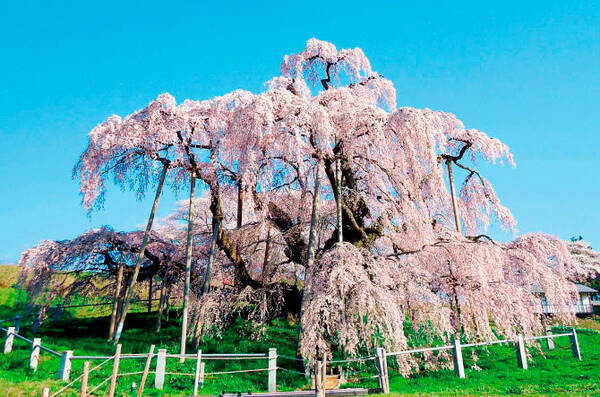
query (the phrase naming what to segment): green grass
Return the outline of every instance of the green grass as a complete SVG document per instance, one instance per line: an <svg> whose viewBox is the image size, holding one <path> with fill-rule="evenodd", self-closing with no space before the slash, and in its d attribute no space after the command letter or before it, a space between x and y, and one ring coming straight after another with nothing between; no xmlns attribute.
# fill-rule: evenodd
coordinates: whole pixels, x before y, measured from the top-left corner
<svg viewBox="0 0 600 397"><path fill-rule="evenodd" d="M105 333L108 323L107 319L78 319L44 326L40 333L42 344L58 351L73 349L75 354L111 355L114 351L114 346L106 340ZM275 324L269 328L260 340L253 339L245 323L240 321L223 334L223 339L210 339L203 342L201 347L204 352L218 353L247 352L266 353L269 347L277 346L279 354L294 355L296 332L293 328ZM20 341L15 341L15 350L10 355L0 356L0 393L12 383L22 384L26 387L37 387L38 392L44 386L50 386L52 390L56 390L59 383L46 380L56 378L59 359L43 353L38 372L34 373L27 369L29 354L29 345ZM123 353L134 353L147 352L150 344L156 344L157 348L166 348L170 353L178 352L179 326L173 321L158 334L150 331L154 323L154 317L143 313L136 313L127 318L131 327L124 334L121 341ZM217 394L223 390L240 391L250 389L256 391L266 389L267 372L227 375L207 379L202 393ZM246 360L242 361L207 361L206 372L239 370L266 367L266 360ZM192 389L192 377L167 376L163 393L170 395L183 395ZM303 377L280 372L278 378L283 390L297 389L307 383ZM180 364L177 359L169 358L167 367L171 372L194 373L195 363L192 359ZM119 372L133 372L142 371L145 360L122 360ZM95 385L110 374L110 363L90 376L90 384ZM131 381L139 384L141 376L137 375L119 381L120 395L125 395ZM147 395L159 395L159 392L153 389L154 376L150 374L147 385ZM79 361L73 361L72 379L80 373L83 363ZM25 328L21 334L31 337ZM195 351L192 346L188 346L188 351ZM156 367L153 361L152 368Z"/></svg>
<svg viewBox="0 0 600 397"><path fill-rule="evenodd" d="M477 364L482 370L468 368L474 364L470 354L471 349L464 349L466 374L466 379L458 379L452 370L442 370L414 375L407 379L395 375L390 377L391 396L435 395L444 396L467 395L519 395L536 396L559 395L569 396L578 395L600 395L600 334L579 331L578 336L584 361L577 361L572 354L568 337L556 338L556 349L548 352L545 342L541 342L542 352L530 347L531 358L528 370L518 369L514 345L502 346L492 346L488 351L477 349L478 359Z"/></svg>
<svg viewBox="0 0 600 397"><path fill-rule="evenodd" d="M584 360L580 362L573 358L567 336L556 339L556 349L549 352L543 343L540 351L531 348L530 370L518 369L514 346L492 346L487 350L477 349L479 371L471 368L473 361L470 349L464 349L466 379L458 379L450 368L414 374L408 379L398 375L392 358L388 358L392 396L440 395L445 396L468 395L600 395L600 334L594 331L580 331L578 335ZM43 345L58 351L73 349L76 355L111 355L114 351L113 344L106 341L109 307L73 309L65 313L59 322L46 321L37 336L42 338ZM224 331L221 338L212 338L202 341L200 348L206 353L267 352L269 347L276 347L279 355L278 365L295 371L294 363L280 356L294 357L297 339L297 327L284 321L276 321L261 334L249 328L245 322L239 320L229 329ZM22 396L39 395L43 387L50 387L52 392L57 390L64 384L56 380L59 362L58 358L42 353L38 371L34 373L28 369L29 345L15 339L13 353L0 356L0 396ZM151 343L170 352L177 352L180 329L177 320L172 318L159 334L154 332L155 313L145 314L145 305L139 305L129 317L122 341L124 353L146 353ZM223 391L266 390L267 372L252 373L207 377L202 393L215 395ZM0 288L0 319L12 317L16 306L22 305L23 295L12 286L16 270L1 266L0 279L7 280ZM162 393L153 388L154 375L150 374L146 384L146 396L164 395L181 396L191 394L193 378L167 375ZM266 360L246 360L242 361L207 361L206 372L225 371L267 367ZM292 390L311 387L303 376L287 371L277 371L278 390ZM360 378L352 379L345 387L376 387L376 380L365 378L375 373L372 361L361 364L355 363L347 367L360 371ZM191 359L182 364L175 359L168 359L168 371L194 373L195 362ZM139 385L141 375L119 378L117 396L130 396L129 385L134 382ZM122 360L120 367L120 373L142 371L145 360ZM110 374L112 362L90 375L91 388ZM83 362L73 361L72 379L80 375ZM595 321L588 320L580 324L586 328L600 328ZM78 381L65 395L76 396L79 385ZM20 333L31 338L29 325L25 325ZM97 394L107 393L107 384ZM196 351L193 346L188 346L188 352Z"/></svg>

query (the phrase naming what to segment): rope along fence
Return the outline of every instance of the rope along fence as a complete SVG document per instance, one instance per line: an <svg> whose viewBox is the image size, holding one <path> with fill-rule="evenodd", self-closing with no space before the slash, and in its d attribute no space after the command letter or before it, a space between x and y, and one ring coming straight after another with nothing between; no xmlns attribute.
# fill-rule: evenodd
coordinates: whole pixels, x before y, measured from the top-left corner
<svg viewBox="0 0 600 397"><path fill-rule="evenodd" d="M19 334L21 319L18 315L14 320L13 326L0 328L6 335L4 343L4 354L12 353L14 341L19 340L31 346L29 367L36 371L39 364L39 358L41 351L60 359L58 379L68 383L51 394L48 388L44 389L42 395L48 397L56 397L79 382L81 396L88 396L101 391L102 395L114 396L118 379L126 377L141 376L137 396L142 396L148 374L154 374L154 387L159 390L163 389L166 376L193 377L193 396L197 396L199 388L203 387L205 380L216 376L266 372L268 392L277 392L277 371L305 377L312 377L313 387L318 395L324 396L329 376L326 370L328 365L332 372L337 367L340 384L348 378L357 379L377 379L377 387L384 393L389 393L388 358L403 355L448 351L452 353L454 372L460 379L465 377L463 354L464 349L485 347L500 344L506 345L513 344L518 365L521 369L528 370L526 343L545 340L549 351L555 349L554 338L569 337L570 345L558 349L571 349L573 357L578 360L582 360L576 329L554 335L549 328L544 336L527 336L520 335L514 340L501 340L462 344L458 339L451 345L422 348L391 352L386 352L384 348L377 348L374 355L337 360L319 361L309 368L304 360L294 357L279 355L273 347L267 353L213 353L203 354L201 350L194 354L168 354L166 349L159 349L156 353L154 344L147 353L137 353L121 354L121 345L116 346L115 354L111 356L91 355L74 355L72 350L59 352L42 345L41 338L29 339ZM257 368L225 370L205 371L205 362L218 360L235 361L247 360L266 361L268 365ZM177 359L181 362L190 358L195 364L195 372L185 372L167 369L168 359ZM102 379L95 387L88 388L89 376L112 361L112 372L110 376ZM118 373L121 360L145 360L144 370ZM71 364L76 360L84 360L83 372L70 382ZM278 358L294 365L296 369L278 366ZM102 361L91 368L91 361ZM109 391L101 389L109 382ZM300 371L297 367L305 367L305 372ZM0 322L10 322L10 318ZM428 369L420 372L427 372L434 369ZM511 358L507 356L502 361ZM151 371L153 360L155 364Z"/></svg>

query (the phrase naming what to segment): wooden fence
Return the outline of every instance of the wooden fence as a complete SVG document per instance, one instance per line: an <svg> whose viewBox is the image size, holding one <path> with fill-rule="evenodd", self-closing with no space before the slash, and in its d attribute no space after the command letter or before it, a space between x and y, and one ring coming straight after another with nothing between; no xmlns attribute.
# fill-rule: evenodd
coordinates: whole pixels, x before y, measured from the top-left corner
<svg viewBox="0 0 600 397"><path fill-rule="evenodd" d="M141 375L137 396L142 396L148 374L155 374L154 387L159 390L163 388L166 376L184 376L193 377L193 396L197 396L199 390L204 384L205 377L209 376L255 372L266 372L269 393L275 393L277 389L277 370L296 372L304 377L313 374L315 396L325 396L327 375L326 370L328 365L332 368L337 364L373 361L377 374L366 378L377 378L378 387L382 393L390 393L387 358L402 355L448 350L452 352L455 374L461 378L465 378L465 373L462 354L464 349L501 344L514 344L516 360L520 368L527 370L527 358L525 346L528 341L546 340L548 350L554 350L554 338L569 336L573 358L582 360L581 353L575 328L565 333L554 334L548 329L545 335L537 336L526 336L520 335L514 340L505 339L485 342L461 344L458 339L451 345L422 348L392 352L386 352L384 348L377 348L374 356L352 358L345 360L319 361L310 369L310 373L300 372L277 366L278 358L296 361L300 360L294 357L278 356L276 349L271 347L266 353L235 353L231 354L219 353L204 353L200 350L192 354L169 354L166 349L160 349L156 352L153 344L147 353L121 354L121 345L117 345L114 354L110 356L92 355L74 355L72 350L57 352L42 345L41 338L29 339L20 335L21 318L17 316L14 320L14 325L7 328L0 327L6 334L4 345L4 354L11 353L15 339L25 342L31 346L29 365L34 371L38 368L40 352L44 352L60 359L58 379L69 383L51 394L48 388L44 389L42 395L48 397L56 396L80 381L80 396L92 395L108 382L109 387L108 396L114 396L118 378ZM211 360L257 360L266 362L262 368L205 373L205 362ZM183 360L188 359L195 360L195 371L191 373L168 372L167 359ZM112 361L112 374L93 387L88 386L89 375ZM145 360L144 370L138 372L118 373L121 360ZM69 382L71 371L71 365L74 360L84 360L83 371L78 377ZM152 359L156 359L154 370L151 370ZM91 363L97 361L101 362L91 368Z"/></svg>

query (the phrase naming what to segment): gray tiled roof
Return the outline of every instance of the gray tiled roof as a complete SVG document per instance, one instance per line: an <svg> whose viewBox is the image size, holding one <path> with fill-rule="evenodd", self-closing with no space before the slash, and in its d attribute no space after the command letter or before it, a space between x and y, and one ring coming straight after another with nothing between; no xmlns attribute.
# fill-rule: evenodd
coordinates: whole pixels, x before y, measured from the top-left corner
<svg viewBox="0 0 600 397"><path fill-rule="evenodd" d="M574 285L579 293L597 293L598 291L582 284L579 284L575 283ZM534 293L542 293L544 292L538 284L533 284L531 287L531 292Z"/></svg>

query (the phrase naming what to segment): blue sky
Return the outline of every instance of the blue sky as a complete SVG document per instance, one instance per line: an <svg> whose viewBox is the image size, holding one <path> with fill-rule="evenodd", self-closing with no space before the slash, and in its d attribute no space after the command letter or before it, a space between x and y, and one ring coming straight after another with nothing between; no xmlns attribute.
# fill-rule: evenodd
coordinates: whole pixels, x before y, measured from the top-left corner
<svg viewBox="0 0 600 397"><path fill-rule="evenodd" d="M518 221L519 232L544 231L565 238L580 234L599 249L600 143L600 8L591 1L465 2L367 2L250 2L222 5L212 2L103 2L15 2L3 5L3 20L0 26L0 140L2 147L0 166L0 263L17 261L20 252L42 239L68 239L91 227L107 224L126 231L144 223L151 206L151 196L138 203L133 193L110 189L105 208L88 218L80 203L77 182L71 179L71 169L86 145L88 131L112 114L125 115L141 107L162 92L170 92L178 99L203 99L239 88L259 92L265 81L277 74L283 54L300 51L311 36L333 42L339 48L361 46L375 69L395 83L398 93L398 105L454 112L468 127L477 128L508 143L515 155L518 167L485 167L485 175L493 183L503 203L512 210ZM158 216L165 216L174 208L175 194L166 193L159 207Z"/></svg>

